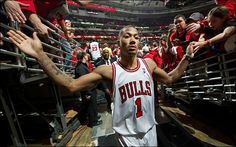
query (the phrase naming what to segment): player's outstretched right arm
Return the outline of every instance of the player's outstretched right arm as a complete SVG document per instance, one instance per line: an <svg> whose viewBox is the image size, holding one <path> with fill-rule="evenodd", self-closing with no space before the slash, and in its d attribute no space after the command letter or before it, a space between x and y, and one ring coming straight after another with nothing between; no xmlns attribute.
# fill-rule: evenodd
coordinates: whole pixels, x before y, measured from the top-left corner
<svg viewBox="0 0 236 147"><path fill-rule="evenodd" d="M102 75L98 72L94 72L83 76L77 79L74 79L68 75L64 73L59 69L57 67L46 54L43 50L42 44L38 37L37 36L36 32L33 33L33 38L31 38L26 35L20 31L14 31L10 30L7 34L9 35L9 39L22 51L27 54L35 58L39 63L42 67L43 69L48 75L50 77L57 83L63 86L72 92L78 91L90 88L96 85L96 83L102 79Z"/></svg>

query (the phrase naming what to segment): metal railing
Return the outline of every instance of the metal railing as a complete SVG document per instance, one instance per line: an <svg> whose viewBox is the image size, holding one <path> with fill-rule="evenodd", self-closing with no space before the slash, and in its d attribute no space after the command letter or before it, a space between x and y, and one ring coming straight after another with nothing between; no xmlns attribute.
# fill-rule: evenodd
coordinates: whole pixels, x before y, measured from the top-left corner
<svg viewBox="0 0 236 147"><path fill-rule="evenodd" d="M43 48L47 48L46 54L52 59L54 60L58 60L55 63L57 66L63 70L66 68L70 69L70 71L74 71L74 67L70 65L70 66L64 64L65 61L72 62L70 63L75 63L72 59L68 59L63 56L69 56L73 57L72 51L73 49L69 46L66 45L55 39L51 37L49 37L48 40L54 43L53 45L42 41L42 45L45 47ZM42 70L37 68L35 69L29 70L31 68L24 62L28 61L37 63L35 59L29 57L23 53L18 50L14 45L12 48L1 48L0 50L0 54L8 55L9 56L13 56L17 58L17 62L11 63L12 64L1 62L0 65L0 70L12 68L27 69L28 69L28 71L37 72L42 71ZM16 26L9 26L3 23L0 23L0 27L6 30L16 30L21 29L18 27L17 29ZM28 30L33 32L34 30L33 28L27 25L22 26ZM11 42L7 37L3 37L2 40L5 42L11 43ZM67 52L61 49L62 46L66 47L70 49L70 52ZM60 35L55 32L52 33L57 36L62 38ZM74 39L73 42L73 43L77 43Z"/></svg>
<svg viewBox="0 0 236 147"><path fill-rule="evenodd" d="M227 53L217 53L211 56L207 56L208 50L196 56L190 64L184 75L183 75L179 81L172 85L167 88L166 89L168 93L189 103L194 100L205 100L215 102L219 104L235 102L236 100L236 69L236 48L232 51Z"/></svg>
<svg viewBox="0 0 236 147"><path fill-rule="evenodd" d="M47 77L44 73L37 61L33 58L24 54L16 46L12 45L12 42L6 37L8 36L4 36L0 39L4 42L4 46L0 46L0 72L4 73L8 73L12 71L11 69L17 69L21 77L19 78L20 84L26 84L30 82L34 82L40 79L44 79ZM47 40L42 39L42 44L46 53L52 60L58 68L73 76L74 67L72 65L73 61L72 60L73 55L72 53L73 49L71 47L64 44L59 40L62 38L66 39L56 32L64 33L59 29L53 33ZM52 138L57 141L55 146L64 146L70 139L74 130L73 129L79 125L78 121L77 121L70 125L66 124L65 115L60 93L57 86L53 82L52 89L54 96L56 99L56 107L57 113L54 121L49 121L48 125L52 127L54 131ZM12 104L11 110L7 109L12 102L8 97L6 98L2 96L2 93L5 94L7 90L6 89L10 89L11 84L6 84L6 80L1 83L0 91L1 101L5 102L4 100L6 99L10 101L9 103L3 103L4 107L5 113L8 117L8 121L11 126L12 141L14 146L27 146L24 135L21 131L21 127L18 122L17 117L17 112L14 111L14 108ZM27 30L27 33L35 31L33 28L27 25L20 26L17 22L11 22L11 24L6 24L0 21L0 29L5 31L12 30L19 30L23 28ZM72 39L72 44L79 44L79 43ZM63 47L67 47L69 51L61 49ZM45 20L41 18L43 22L50 23ZM65 64L66 61L71 62L71 64ZM2 90L2 85L7 88ZM66 72L66 68L71 70ZM6 94L10 97L11 93ZM70 55L70 58L65 57ZM1 78L8 78L8 76ZM51 23L50 26L54 26ZM35 107L32 105L33 109ZM52 27L50 28L57 29ZM27 74L30 73L30 76ZM17 85L18 83L14 83ZM55 37L56 39L52 38ZM63 136L63 138L60 137Z"/></svg>

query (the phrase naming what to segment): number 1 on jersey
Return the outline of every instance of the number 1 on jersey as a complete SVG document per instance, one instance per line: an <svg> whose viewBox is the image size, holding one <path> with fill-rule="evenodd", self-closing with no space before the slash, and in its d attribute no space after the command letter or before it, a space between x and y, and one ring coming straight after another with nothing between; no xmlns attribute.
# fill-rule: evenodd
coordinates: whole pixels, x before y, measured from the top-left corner
<svg viewBox="0 0 236 147"><path fill-rule="evenodd" d="M142 116L142 109L141 105L142 107L141 102L141 98L137 98L135 101L136 107L137 107L136 118L138 118Z"/></svg>

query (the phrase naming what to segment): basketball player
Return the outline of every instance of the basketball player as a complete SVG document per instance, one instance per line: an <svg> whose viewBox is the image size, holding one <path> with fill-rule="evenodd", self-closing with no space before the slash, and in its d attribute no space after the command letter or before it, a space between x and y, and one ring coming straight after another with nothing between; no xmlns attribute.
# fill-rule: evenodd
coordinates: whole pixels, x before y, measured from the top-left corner
<svg viewBox="0 0 236 147"><path fill-rule="evenodd" d="M189 60L194 57L193 49L190 45L187 49L186 54L177 67L173 71L168 74L157 66L153 60L149 59L142 60L144 59L137 58L137 54L140 37L136 27L128 25L121 29L118 36L121 56L120 59L112 64L112 66L102 65L97 68L92 72L77 79L74 79L60 71L43 50L42 45L35 32L33 35L33 39L19 31L15 32L11 30L8 33L10 40L20 48L20 50L34 57L39 63L47 74L56 82L70 90L72 92L78 91L94 87L99 81L104 80L113 84L114 109L112 125L114 130L116 133L119 141L122 146L157 146L156 124L154 105L154 99L153 78L156 78L165 84L169 84L174 82L183 74L189 63Z"/></svg>

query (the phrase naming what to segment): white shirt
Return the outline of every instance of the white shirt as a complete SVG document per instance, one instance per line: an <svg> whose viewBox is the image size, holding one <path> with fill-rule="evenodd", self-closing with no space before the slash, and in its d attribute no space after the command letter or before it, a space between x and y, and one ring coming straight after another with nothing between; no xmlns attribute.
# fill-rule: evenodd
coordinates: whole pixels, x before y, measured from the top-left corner
<svg viewBox="0 0 236 147"><path fill-rule="evenodd" d="M90 45L89 53L90 51L92 58L92 60L96 61L94 60L97 60L100 56L101 58L101 51L100 53L99 43L97 42L91 42Z"/></svg>

